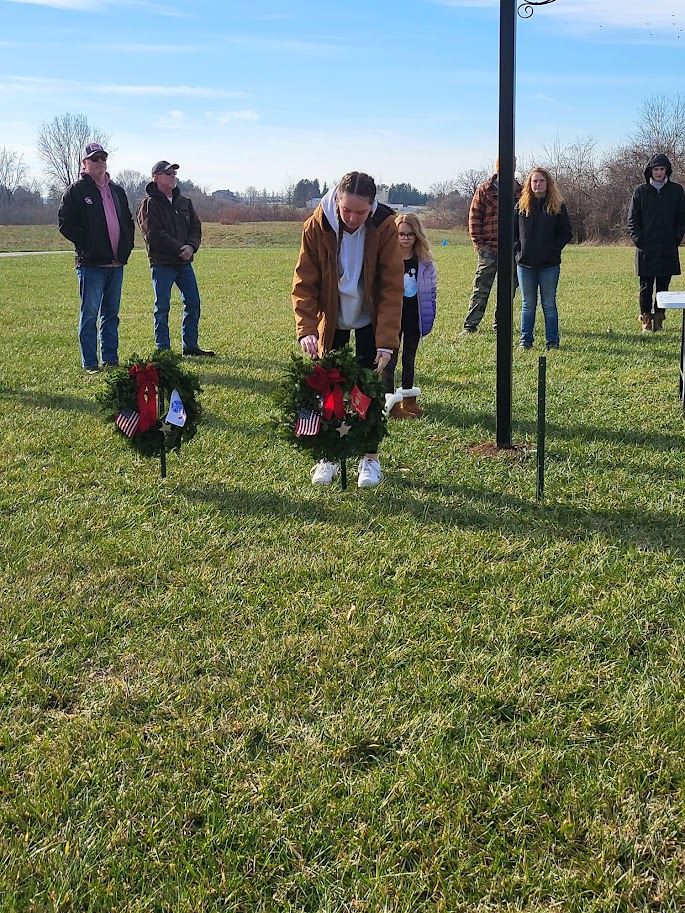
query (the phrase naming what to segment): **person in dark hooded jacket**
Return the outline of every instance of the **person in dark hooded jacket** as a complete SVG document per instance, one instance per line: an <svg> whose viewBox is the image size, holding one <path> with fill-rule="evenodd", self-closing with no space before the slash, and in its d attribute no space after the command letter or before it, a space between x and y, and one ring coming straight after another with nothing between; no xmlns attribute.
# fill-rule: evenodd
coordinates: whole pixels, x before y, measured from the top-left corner
<svg viewBox="0 0 685 913"><path fill-rule="evenodd" d="M672 172L671 163L665 154L657 154L652 157L644 170L645 182L634 190L629 212L628 228L631 239L636 248L635 261L636 274L639 278L639 295L640 317L643 332L661 330L666 312L656 305L655 292L668 290L671 277L681 273L678 248L685 234L685 193L682 186L670 180Z"/></svg>

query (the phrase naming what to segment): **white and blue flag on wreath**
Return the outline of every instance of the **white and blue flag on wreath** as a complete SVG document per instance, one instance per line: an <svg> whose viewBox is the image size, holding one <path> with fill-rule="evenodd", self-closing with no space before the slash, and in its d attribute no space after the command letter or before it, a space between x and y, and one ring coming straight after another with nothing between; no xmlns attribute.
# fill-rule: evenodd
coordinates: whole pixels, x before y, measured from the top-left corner
<svg viewBox="0 0 685 913"><path fill-rule="evenodd" d="M183 427L186 422L186 411L178 391L175 387L171 392L169 409L165 421L178 427Z"/></svg>

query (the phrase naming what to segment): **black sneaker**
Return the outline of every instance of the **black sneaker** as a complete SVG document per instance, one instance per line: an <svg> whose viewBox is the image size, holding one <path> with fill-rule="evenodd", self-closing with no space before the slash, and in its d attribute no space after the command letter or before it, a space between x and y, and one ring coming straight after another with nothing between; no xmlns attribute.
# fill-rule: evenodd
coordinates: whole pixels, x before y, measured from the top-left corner
<svg viewBox="0 0 685 913"><path fill-rule="evenodd" d="M183 357L215 357L216 353L211 350L204 350L198 346L190 348L183 348Z"/></svg>
<svg viewBox="0 0 685 913"><path fill-rule="evenodd" d="M554 350L558 350L560 347L559 343L548 343L546 346L546 350L549 351Z"/></svg>
<svg viewBox="0 0 685 913"><path fill-rule="evenodd" d="M98 374L100 371L99 365L95 367L86 367L84 368L84 372L88 375L94 375Z"/></svg>
<svg viewBox="0 0 685 913"><path fill-rule="evenodd" d="M111 370L120 366L120 364L118 360L117 360L113 362L104 362L102 368L103 366L103 370Z"/></svg>

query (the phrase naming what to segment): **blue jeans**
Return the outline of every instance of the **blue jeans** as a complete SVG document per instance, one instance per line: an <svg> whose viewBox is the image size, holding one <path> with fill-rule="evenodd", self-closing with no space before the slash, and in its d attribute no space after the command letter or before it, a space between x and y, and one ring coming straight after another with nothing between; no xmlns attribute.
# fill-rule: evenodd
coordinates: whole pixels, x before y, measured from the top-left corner
<svg viewBox="0 0 685 913"><path fill-rule="evenodd" d="M198 329L200 314L200 295L192 264L188 262L180 266L151 266L152 283L155 297L154 308L154 332L157 349L170 349L169 318L171 290L175 283L179 289L183 305L182 344L184 350L198 347Z"/></svg>
<svg viewBox="0 0 685 913"><path fill-rule="evenodd" d="M534 339L534 331L538 293L538 288L545 322L546 341L548 345L559 345L558 311L556 301L556 294L560 273L560 265L537 269L525 266L518 265L517 269L522 298L521 323L521 344L525 346L532 346Z"/></svg>
<svg viewBox="0 0 685 913"><path fill-rule="evenodd" d="M118 337L119 313L123 275L123 266L109 267L80 266L76 268L81 303L78 333L83 368L98 368L98 360L97 343L99 334L100 354L104 364L115 364L118 360Z"/></svg>

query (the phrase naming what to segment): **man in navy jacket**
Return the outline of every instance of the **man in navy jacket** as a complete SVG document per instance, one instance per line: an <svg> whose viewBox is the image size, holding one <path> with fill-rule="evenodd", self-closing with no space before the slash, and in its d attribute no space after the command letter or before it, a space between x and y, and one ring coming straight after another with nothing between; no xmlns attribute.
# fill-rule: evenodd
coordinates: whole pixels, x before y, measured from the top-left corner
<svg viewBox="0 0 685 913"><path fill-rule="evenodd" d="M98 334L102 364L106 367L118 365L118 324L124 266L127 262L134 244L134 225L125 191L111 180L107 168L108 154L99 143L89 143L84 149L81 177L65 191L58 211L59 230L74 246L80 298L79 341L83 368L91 375L99 370L98 351Z"/></svg>

